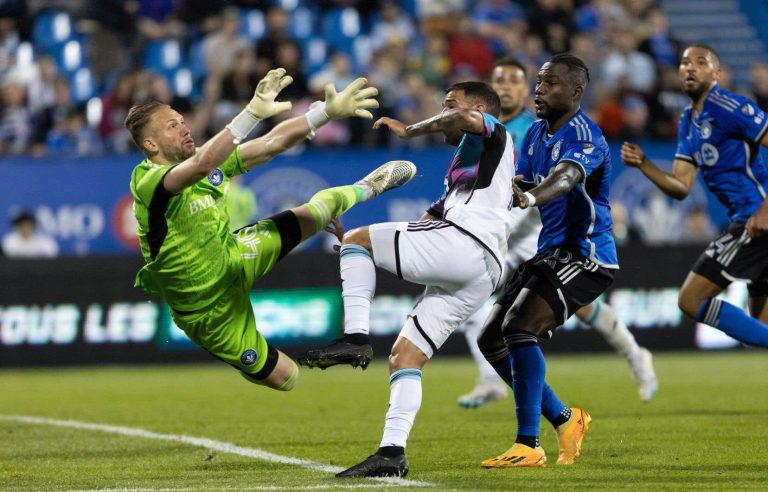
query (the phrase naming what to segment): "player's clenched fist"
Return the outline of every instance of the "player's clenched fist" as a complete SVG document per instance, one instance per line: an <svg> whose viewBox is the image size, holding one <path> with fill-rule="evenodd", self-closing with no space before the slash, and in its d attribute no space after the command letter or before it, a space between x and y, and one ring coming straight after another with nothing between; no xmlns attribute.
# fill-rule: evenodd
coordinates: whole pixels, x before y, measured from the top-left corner
<svg viewBox="0 0 768 492"><path fill-rule="evenodd" d="M624 163L629 166L634 167L640 167L643 163L645 159L645 155L641 147L637 145L628 142L624 142L621 149L621 157Z"/></svg>
<svg viewBox="0 0 768 492"><path fill-rule="evenodd" d="M265 77L261 79L257 86L253 97L246 107L246 109L250 114L259 119L265 119L291 109L292 103L287 101L279 102L274 100L283 89L292 83L293 79L290 75L286 75L286 70L282 68L278 68L269 71Z"/></svg>

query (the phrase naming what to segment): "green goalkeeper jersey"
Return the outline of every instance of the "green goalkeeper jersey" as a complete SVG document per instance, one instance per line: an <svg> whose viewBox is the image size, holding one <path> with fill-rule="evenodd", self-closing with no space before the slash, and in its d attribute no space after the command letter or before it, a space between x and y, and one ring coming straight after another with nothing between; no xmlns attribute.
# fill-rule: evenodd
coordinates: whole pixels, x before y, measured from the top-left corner
<svg viewBox="0 0 768 492"><path fill-rule="evenodd" d="M135 285L150 293L161 295L177 311L196 311L213 303L242 272L242 265L235 239L229 232L229 220L226 208L226 198L231 176L244 173L238 147L226 160L205 178L175 195L168 193L162 184L163 177L173 166L155 164L147 158L133 170L130 187L133 197L141 249L146 264L137 275Z"/></svg>

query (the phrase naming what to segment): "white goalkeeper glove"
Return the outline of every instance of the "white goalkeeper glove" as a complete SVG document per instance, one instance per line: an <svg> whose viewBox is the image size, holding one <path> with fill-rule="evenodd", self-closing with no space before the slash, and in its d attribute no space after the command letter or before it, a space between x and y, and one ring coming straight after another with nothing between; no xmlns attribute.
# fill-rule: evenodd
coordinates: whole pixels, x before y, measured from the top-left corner
<svg viewBox="0 0 768 492"><path fill-rule="evenodd" d="M374 98L378 93L378 89L374 87L366 87L367 79L360 77L355 80L339 93L336 92L334 85L330 83L325 85L325 102L317 101L310 106L310 110L305 114L311 130L310 138L314 136L316 130L329 121L355 116L372 120L373 116L368 109L380 107L378 101Z"/></svg>
<svg viewBox="0 0 768 492"><path fill-rule="evenodd" d="M286 74L286 70L282 68L271 70L257 85L253 97L244 110L235 117L227 127L232 135L234 144L239 144L257 125L259 121L291 109L292 103L287 101L279 102L275 100L279 93L293 81L292 77Z"/></svg>

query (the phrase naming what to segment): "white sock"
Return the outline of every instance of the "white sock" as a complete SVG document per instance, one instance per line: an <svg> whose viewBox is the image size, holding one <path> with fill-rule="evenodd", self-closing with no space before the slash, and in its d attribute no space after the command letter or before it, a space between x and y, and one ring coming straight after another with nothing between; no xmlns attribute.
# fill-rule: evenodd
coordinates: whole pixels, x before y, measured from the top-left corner
<svg viewBox="0 0 768 492"><path fill-rule="evenodd" d="M414 423L415 417L420 407L422 398L422 389L421 382L422 370L413 368L396 370L390 377L390 396L389 407L385 419L385 425L380 447L391 446L399 446L405 448L410 431Z"/></svg>
<svg viewBox="0 0 768 492"><path fill-rule="evenodd" d="M472 356L476 363L482 380L495 380L502 381L496 372L480 351L477 342L477 338L493 305L492 301L488 301L467 319L463 326L464 326L466 340Z"/></svg>
<svg viewBox="0 0 768 492"><path fill-rule="evenodd" d="M590 325L594 330L601 334L608 343L618 352L627 358L638 356L640 348L632 334L621 320L618 319L615 312L611 306L600 301L595 301L592 305L592 311L589 317L583 321Z"/></svg>
<svg viewBox="0 0 768 492"><path fill-rule="evenodd" d="M371 301L375 291L376 275L374 263L367 249L355 244L344 244L340 250L340 272L342 283L342 293L344 308L344 334L351 334L356 333L369 334Z"/></svg>

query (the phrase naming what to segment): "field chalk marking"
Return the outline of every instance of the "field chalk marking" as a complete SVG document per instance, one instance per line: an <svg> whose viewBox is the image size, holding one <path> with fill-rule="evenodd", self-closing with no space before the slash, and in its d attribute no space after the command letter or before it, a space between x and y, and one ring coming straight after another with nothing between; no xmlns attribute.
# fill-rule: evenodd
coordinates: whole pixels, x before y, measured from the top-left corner
<svg viewBox="0 0 768 492"><path fill-rule="evenodd" d="M257 448L251 448L205 438L182 435L156 433L139 428L126 427L92 423L73 420L63 420L31 416L0 414L0 420L11 421L36 425L45 425L103 432L139 438L178 442L224 453L233 454L269 462L292 465L308 469L335 474L345 469L343 468L291 457L274 454ZM431 487L436 485L429 482L410 480L392 477L369 479L385 483L392 486Z"/></svg>

